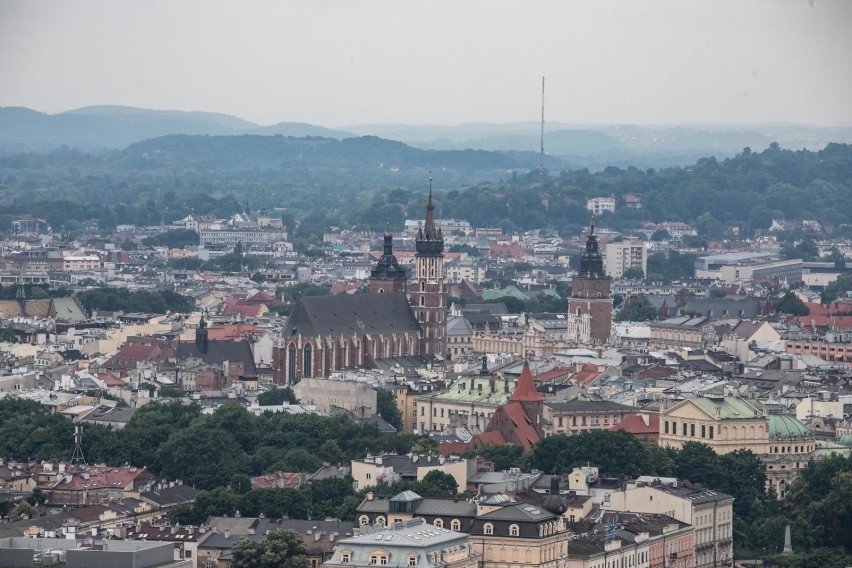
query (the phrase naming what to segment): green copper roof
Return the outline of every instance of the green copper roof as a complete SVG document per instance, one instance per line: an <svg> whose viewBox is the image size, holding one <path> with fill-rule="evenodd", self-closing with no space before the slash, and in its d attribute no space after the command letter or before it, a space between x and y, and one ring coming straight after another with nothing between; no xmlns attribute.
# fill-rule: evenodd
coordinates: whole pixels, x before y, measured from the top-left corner
<svg viewBox="0 0 852 568"><path fill-rule="evenodd" d="M510 285L503 289L499 290L484 290L481 297L482 301L495 300L505 297L512 297L524 301L530 299L527 295L520 291L517 287Z"/></svg>
<svg viewBox="0 0 852 568"><path fill-rule="evenodd" d="M761 417L764 415L761 407L755 403L749 402L739 397L696 397L689 400L703 411L712 417L716 416L717 407L719 410L719 416L721 420L730 419L741 419Z"/></svg>
<svg viewBox="0 0 852 568"><path fill-rule="evenodd" d="M514 382L503 379L494 379L494 392L491 392L492 381L489 377L472 376L459 378L447 391L436 396L436 399L447 401L458 401L499 405L505 404L515 388ZM508 389L505 387L508 381Z"/></svg>
<svg viewBox="0 0 852 568"><path fill-rule="evenodd" d="M769 417L769 435L770 439L775 438L790 438L813 437L809 430L799 421L795 417L779 414L771 414Z"/></svg>
<svg viewBox="0 0 852 568"><path fill-rule="evenodd" d="M411 502L423 499L422 497L409 489L398 494L390 499L390 501L397 502Z"/></svg>
<svg viewBox="0 0 852 568"><path fill-rule="evenodd" d="M839 445L846 446L852 446L852 434L847 434L843 436L837 441Z"/></svg>

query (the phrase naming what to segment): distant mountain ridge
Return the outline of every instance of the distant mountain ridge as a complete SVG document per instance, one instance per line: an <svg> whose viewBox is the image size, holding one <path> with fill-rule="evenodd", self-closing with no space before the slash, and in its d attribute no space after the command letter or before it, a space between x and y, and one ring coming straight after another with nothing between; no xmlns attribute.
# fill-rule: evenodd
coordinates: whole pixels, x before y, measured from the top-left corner
<svg viewBox="0 0 852 568"><path fill-rule="evenodd" d="M134 144L171 135L320 137L338 140L367 136L397 141L424 150L460 151L473 149L483 151L537 153L540 147L540 122L524 122L498 124L482 123L451 125L365 124L336 129L300 122L286 122L265 126L228 114L194 111L155 110L132 107L107 105L86 107L55 114L47 114L21 107L0 107L0 156L22 152L43 152L66 146L86 151L120 150ZM791 149L819 149L831 142L852 143L852 127L826 127L789 124L721 125L583 125L549 122L545 124L544 143L552 167L588 168L594 171L610 166L649 168L691 164L704 156L732 157L746 147L763 148L774 142Z"/></svg>
<svg viewBox="0 0 852 568"><path fill-rule="evenodd" d="M21 107L0 107L0 153L5 154L23 151L46 151L65 146L91 151L110 149L121 149L141 141L173 134L202 135L236 135L251 134L295 136L319 136L342 138L356 136L350 133L302 123L281 123L266 127L228 114L188 111L154 110L120 106L91 106L55 114L48 114Z"/></svg>

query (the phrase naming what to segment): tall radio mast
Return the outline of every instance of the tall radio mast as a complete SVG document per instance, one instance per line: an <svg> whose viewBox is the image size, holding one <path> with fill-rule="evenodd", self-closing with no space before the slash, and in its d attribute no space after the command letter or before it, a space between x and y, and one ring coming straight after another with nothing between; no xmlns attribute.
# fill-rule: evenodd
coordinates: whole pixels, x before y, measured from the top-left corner
<svg viewBox="0 0 852 568"><path fill-rule="evenodd" d="M545 83L545 78L543 75L542 80L541 110L541 126L540 149L540 173L543 174L544 172L544 121L544 105Z"/></svg>

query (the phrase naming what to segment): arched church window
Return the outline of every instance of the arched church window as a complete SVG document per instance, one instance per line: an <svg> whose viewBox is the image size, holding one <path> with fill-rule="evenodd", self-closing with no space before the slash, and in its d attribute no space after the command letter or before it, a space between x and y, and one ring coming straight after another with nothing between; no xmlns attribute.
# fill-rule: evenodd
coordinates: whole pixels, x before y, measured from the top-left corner
<svg viewBox="0 0 852 568"><path fill-rule="evenodd" d="M296 378L296 356L297 352L295 344L291 343L288 348L288 357L287 378L288 382L293 382Z"/></svg>
<svg viewBox="0 0 852 568"><path fill-rule="evenodd" d="M311 344L304 345L303 354L303 376L309 379L312 375L312 348Z"/></svg>

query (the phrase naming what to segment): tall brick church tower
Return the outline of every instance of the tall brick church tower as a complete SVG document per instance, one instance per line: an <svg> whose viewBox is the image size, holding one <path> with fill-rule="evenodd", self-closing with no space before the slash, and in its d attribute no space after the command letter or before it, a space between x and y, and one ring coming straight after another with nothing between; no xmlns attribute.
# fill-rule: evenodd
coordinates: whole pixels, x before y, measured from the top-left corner
<svg viewBox="0 0 852 568"><path fill-rule="evenodd" d="M567 340L582 344L603 344L609 342L612 326L612 310L611 279L604 273L602 256L599 250L595 232L594 220L592 220L586 244L586 251L582 254L579 273L572 281L572 289L568 304L568 323Z"/></svg>
<svg viewBox="0 0 852 568"><path fill-rule="evenodd" d="M447 286L445 280L443 260L443 248L444 244L442 232L436 226L434 218L434 209L430 176L430 185L425 224L419 229L416 241L415 270L413 284L410 295L411 307L422 329L421 348L420 355L427 358L431 355L444 356L446 351Z"/></svg>
<svg viewBox="0 0 852 568"><path fill-rule="evenodd" d="M387 230L384 236L384 247L383 254L371 272L368 284L368 289L369 293L383 293L406 292L406 287L407 279L405 271L399 264L397 259L393 253L392 234Z"/></svg>

